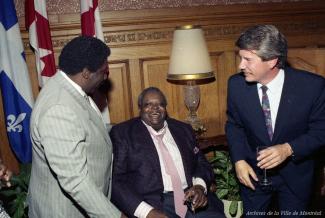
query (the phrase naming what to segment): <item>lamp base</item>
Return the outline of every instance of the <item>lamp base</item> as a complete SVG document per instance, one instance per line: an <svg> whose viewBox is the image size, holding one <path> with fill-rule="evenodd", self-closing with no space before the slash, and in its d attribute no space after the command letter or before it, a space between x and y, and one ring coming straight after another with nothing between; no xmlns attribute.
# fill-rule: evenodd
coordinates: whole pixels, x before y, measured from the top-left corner
<svg viewBox="0 0 325 218"><path fill-rule="evenodd" d="M196 116L194 116L188 115L185 121L189 124L191 125L194 130L194 131L199 132L205 132L206 130L205 126L204 125L200 119Z"/></svg>
<svg viewBox="0 0 325 218"><path fill-rule="evenodd" d="M184 89L184 100L185 104L189 111L189 113L185 121L191 125L195 132L199 132L201 133L205 131L205 128L202 122L198 117L197 114L197 110L199 105L200 99L200 87L194 83L196 82L194 81L188 81L186 86L185 84Z"/></svg>

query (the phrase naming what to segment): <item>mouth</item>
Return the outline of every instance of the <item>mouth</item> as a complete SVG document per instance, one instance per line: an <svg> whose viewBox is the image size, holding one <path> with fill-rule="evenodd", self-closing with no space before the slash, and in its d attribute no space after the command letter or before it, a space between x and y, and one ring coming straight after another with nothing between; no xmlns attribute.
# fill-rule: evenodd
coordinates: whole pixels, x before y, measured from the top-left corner
<svg viewBox="0 0 325 218"><path fill-rule="evenodd" d="M246 71L242 71L245 77L251 75L251 73Z"/></svg>
<svg viewBox="0 0 325 218"><path fill-rule="evenodd" d="M155 113L151 113L150 116L151 117L155 119L159 118L161 115L161 113L159 112L153 112Z"/></svg>

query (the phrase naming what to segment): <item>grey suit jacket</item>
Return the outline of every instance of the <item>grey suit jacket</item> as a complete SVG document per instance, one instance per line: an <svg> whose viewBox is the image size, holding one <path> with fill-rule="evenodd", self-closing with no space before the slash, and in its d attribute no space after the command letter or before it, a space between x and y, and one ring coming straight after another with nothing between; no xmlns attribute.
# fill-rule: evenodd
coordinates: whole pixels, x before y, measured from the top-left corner
<svg viewBox="0 0 325 218"><path fill-rule="evenodd" d="M33 147L32 169L28 195L29 213L29 217L38 217L42 218L55 217L69 218L84 217L120 217L121 214L117 208L110 202L109 189L111 174L112 152L112 145L106 129L103 122L100 117L90 105L64 77L58 72L51 80L49 80L40 93L33 109L31 120L31 136Z"/></svg>

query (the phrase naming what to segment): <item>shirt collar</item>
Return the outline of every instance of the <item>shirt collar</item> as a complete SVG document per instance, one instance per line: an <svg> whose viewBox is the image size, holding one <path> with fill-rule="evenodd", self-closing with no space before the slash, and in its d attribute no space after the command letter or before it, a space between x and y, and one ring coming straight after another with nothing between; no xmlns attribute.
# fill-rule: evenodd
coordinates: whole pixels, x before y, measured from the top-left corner
<svg viewBox="0 0 325 218"><path fill-rule="evenodd" d="M278 91L279 89L280 91L280 87L282 87L284 82L284 78L285 76L283 68L282 70L281 68L275 78L266 85L268 89L269 92L274 93ZM259 83L257 83L257 88L260 89L263 85Z"/></svg>
<svg viewBox="0 0 325 218"><path fill-rule="evenodd" d="M164 121L164 125L163 128L162 128L158 131L154 130L152 127L147 124L142 120L141 120L145 126L146 126L150 133L154 134L155 135L159 135L163 132L165 128L168 128L168 125L166 121Z"/></svg>
<svg viewBox="0 0 325 218"><path fill-rule="evenodd" d="M79 93L83 96L87 96L87 94L83 91L81 87L67 76L67 74L60 70L59 69L59 74L60 72L62 76L75 88L78 92Z"/></svg>

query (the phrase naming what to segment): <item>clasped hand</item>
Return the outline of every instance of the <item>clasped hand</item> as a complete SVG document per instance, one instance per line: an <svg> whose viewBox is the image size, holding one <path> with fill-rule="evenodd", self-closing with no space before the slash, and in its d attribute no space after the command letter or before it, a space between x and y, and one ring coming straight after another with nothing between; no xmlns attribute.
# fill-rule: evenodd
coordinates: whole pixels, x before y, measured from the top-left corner
<svg viewBox="0 0 325 218"><path fill-rule="evenodd" d="M256 161L258 161L257 166L261 168L262 169L271 169L279 165L283 162L290 156L292 155L292 151L291 146L287 143L283 143L285 144L280 144L272 146L260 151ZM255 188L251 180L251 178L256 181L258 181L256 174L251 166L244 160L240 160L235 163L235 168L237 177L242 184L254 190L255 190Z"/></svg>
<svg viewBox="0 0 325 218"><path fill-rule="evenodd" d="M272 146L260 151L256 161L258 161L257 166L261 168L262 169L271 169L279 165L283 162L290 156L292 155L292 151L291 146L287 143L283 143L285 144L280 144Z"/></svg>
<svg viewBox="0 0 325 218"><path fill-rule="evenodd" d="M200 185L194 185L185 192L184 201L190 201L192 206L192 211L194 211L198 208L206 206L208 202L207 199L206 195L204 193L204 188ZM147 218L167 218L167 216L161 211L157 209L152 209L147 216Z"/></svg>
<svg viewBox="0 0 325 218"><path fill-rule="evenodd" d="M204 187L200 185L194 185L185 192L185 197L184 201L187 201L191 202L192 211L194 211L198 208L204 207L206 206L208 202L207 197L204 192Z"/></svg>

